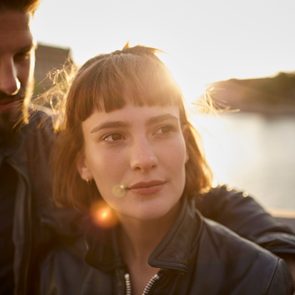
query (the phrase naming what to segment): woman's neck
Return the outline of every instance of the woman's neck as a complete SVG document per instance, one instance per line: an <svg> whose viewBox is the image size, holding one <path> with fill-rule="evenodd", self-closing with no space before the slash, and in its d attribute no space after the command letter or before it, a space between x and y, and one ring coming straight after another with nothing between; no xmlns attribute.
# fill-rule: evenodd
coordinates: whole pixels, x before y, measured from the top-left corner
<svg viewBox="0 0 295 295"><path fill-rule="evenodd" d="M122 251L123 258L129 270L132 294L141 294L150 280L160 269L153 267L148 264L148 258L167 233L176 220L180 206L178 205L166 215L156 220L140 220L124 216L119 217L121 225L121 228L119 240L120 247Z"/></svg>
<svg viewBox="0 0 295 295"><path fill-rule="evenodd" d="M167 214L161 218L150 220L140 220L136 219L126 216L120 216L121 230L119 243L122 250L125 261L128 265L128 261L135 261L133 260L144 262L147 264L148 258L153 251L161 241L167 233L176 220L179 210L179 203L176 207Z"/></svg>
<svg viewBox="0 0 295 295"><path fill-rule="evenodd" d="M123 252L124 258L126 262L134 260L138 260L143 262L147 262L149 256L162 239L166 231L157 224L152 224L153 222L145 224L142 224L142 222L137 222L126 222L122 224L122 228L120 238L120 245Z"/></svg>

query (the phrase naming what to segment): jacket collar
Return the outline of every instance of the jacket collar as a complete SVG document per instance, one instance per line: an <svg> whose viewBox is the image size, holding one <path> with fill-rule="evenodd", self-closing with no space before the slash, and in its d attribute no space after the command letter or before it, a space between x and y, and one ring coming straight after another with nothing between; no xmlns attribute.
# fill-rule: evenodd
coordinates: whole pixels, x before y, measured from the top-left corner
<svg viewBox="0 0 295 295"><path fill-rule="evenodd" d="M184 272L188 270L191 261L197 249L197 244L200 236L202 225L202 220L195 208L194 202L191 202L184 198L179 215L174 224L164 238L149 257L149 264L154 267L162 269L178 271ZM92 229L88 233L87 242L89 247L85 259L87 263L103 271L109 271L125 266L121 258L117 240L117 228L105 230L98 228Z"/></svg>
<svg viewBox="0 0 295 295"><path fill-rule="evenodd" d="M0 165L2 161L5 160L12 158L14 155L19 149L23 141L23 137L22 130L21 128L18 128L10 137L5 139L1 138L0 139Z"/></svg>
<svg viewBox="0 0 295 295"><path fill-rule="evenodd" d="M45 123L45 118L49 118L47 116L39 111L34 112L30 111L30 116L28 124L21 122L15 129L11 136L4 139L0 137L0 165L3 160L7 160L10 164L11 162L15 167L20 165L22 163L21 167L22 166L27 166L27 164L21 162L25 162L26 160L24 157L25 152L25 147L26 141L32 140L27 137L29 133L33 134L37 132L38 124L41 125L43 120Z"/></svg>

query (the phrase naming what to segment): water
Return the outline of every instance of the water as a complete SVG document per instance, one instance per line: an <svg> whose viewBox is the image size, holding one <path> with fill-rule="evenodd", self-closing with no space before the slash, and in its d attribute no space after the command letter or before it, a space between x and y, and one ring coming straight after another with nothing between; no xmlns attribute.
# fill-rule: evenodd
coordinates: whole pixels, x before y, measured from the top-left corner
<svg viewBox="0 0 295 295"><path fill-rule="evenodd" d="M196 115L192 118L202 136L204 146L208 161L212 168L215 176L215 183L227 183L234 187L245 190L251 195L255 197L258 202L268 209L283 210L295 210L295 117L266 117L255 114L237 114L220 115L216 116L210 115Z"/></svg>

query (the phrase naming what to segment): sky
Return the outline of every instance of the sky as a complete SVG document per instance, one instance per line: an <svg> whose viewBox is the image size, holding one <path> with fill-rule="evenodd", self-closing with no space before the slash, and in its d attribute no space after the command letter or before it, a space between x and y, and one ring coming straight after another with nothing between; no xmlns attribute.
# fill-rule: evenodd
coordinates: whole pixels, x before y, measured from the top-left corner
<svg viewBox="0 0 295 295"><path fill-rule="evenodd" d="M70 0L41 0L41 5L34 17L33 28L37 41L50 45L71 48L74 60L80 65L92 56L122 48L127 41L132 45L140 44L158 48L165 52L159 56L167 63L188 99L195 99L211 82L233 78L248 78L268 76L272 76L282 71L288 72L295 71L295 16L295 0L289 0L182 0L109 0L105 1L93 0L74 1Z"/></svg>

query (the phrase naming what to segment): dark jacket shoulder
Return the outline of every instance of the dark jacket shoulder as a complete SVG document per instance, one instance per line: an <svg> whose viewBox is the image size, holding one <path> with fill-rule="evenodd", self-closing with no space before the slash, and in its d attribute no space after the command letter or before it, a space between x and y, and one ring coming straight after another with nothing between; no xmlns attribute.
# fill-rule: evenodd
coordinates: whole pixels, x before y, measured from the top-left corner
<svg viewBox="0 0 295 295"><path fill-rule="evenodd" d="M223 226L210 220L204 220L204 226L198 255L199 262L202 266L198 275L201 279L201 281L206 282L206 278L205 273L210 276L217 286L219 281L222 291L221 294L292 294L292 281L286 264L283 260L266 250L247 240L242 238ZM208 290L213 287L207 286Z"/></svg>
<svg viewBox="0 0 295 295"><path fill-rule="evenodd" d="M290 228L280 222L270 214L251 196L242 191L237 190L224 185L210 189L210 191L202 195L196 199L196 207L205 217L213 220L223 225L232 230L239 235L253 242L277 255L287 254L291 255L295 255L295 234Z"/></svg>
<svg viewBox="0 0 295 295"><path fill-rule="evenodd" d="M153 289L155 293L150 294L182 294L191 295L196 294L217 295L255 295L270 294L283 295L292 294L292 282L287 267L283 261L269 252L240 237L221 225L209 220L204 219L195 209L184 205L174 225L151 255L149 261L151 265L161 269L160 278ZM91 249L82 240L67 247L54 250L46 259L42 269L42 289L45 294L55 294L53 290L59 290L61 294L67 294L66 289L72 294L93 294L93 290L99 288L100 292L95 294L124 294L124 267L120 263L115 247L108 235L100 235ZM83 259L88 255L88 260ZM123 271L119 271L122 266Z"/></svg>

